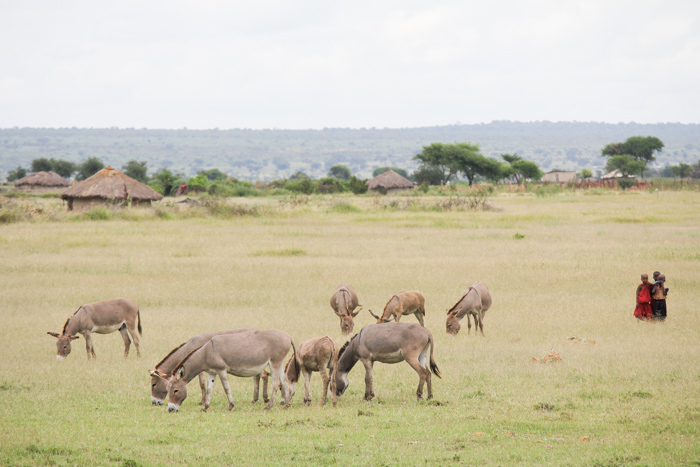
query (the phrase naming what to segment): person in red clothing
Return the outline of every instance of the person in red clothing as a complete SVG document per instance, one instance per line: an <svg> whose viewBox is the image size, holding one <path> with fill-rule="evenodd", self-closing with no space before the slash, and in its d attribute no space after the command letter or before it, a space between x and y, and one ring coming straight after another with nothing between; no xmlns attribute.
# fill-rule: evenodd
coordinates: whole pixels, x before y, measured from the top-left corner
<svg viewBox="0 0 700 467"><path fill-rule="evenodd" d="M648 274L642 274L641 277L642 283L638 286L635 299L636 303L634 314L635 317L640 320L651 320L652 316L651 295L651 289L652 285L649 283Z"/></svg>

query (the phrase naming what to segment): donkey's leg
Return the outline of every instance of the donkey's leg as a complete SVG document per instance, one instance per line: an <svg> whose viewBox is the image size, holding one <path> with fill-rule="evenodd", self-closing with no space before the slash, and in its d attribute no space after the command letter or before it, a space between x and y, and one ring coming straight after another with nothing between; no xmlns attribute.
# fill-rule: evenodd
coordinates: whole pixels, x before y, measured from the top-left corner
<svg viewBox="0 0 700 467"><path fill-rule="evenodd" d="M264 410L269 410L274 404L275 399L278 387L280 383L280 374L282 367L281 363L277 363L276 365L272 362L270 362L270 371L272 378L272 392L270 396L269 400Z"/></svg>
<svg viewBox="0 0 700 467"><path fill-rule="evenodd" d="M124 358L127 358L128 356L131 343L127 330L125 325L121 325L123 326L119 328L119 331L121 335L125 345Z"/></svg>
<svg viewBox="0 0 700 467"><path fill-rule="evenodd" d="M228 410L230 411L234 408L234 404L227 375L226 371L225 369L218 372L221 381L229 402ZM213 384L213 379L212 382Z"/></svg>
<svg viewBox="0 0 700 467"><path fill-rule="evenodd" d="M210 406L211 397L213 390L213 386L215 379L215 375L206 373L207 384L206 389L204 397L204 406L202 410L205 413Z"/></svg>
<svg viewBox="0 0 700 467"><path fill-rule="evenodd" d="M261 376L263 380L263 400L266 404L267 403L269 402L269 395L268 390L269 378L270 374L266 371L264 369L261 375Z"/></svg>
<svg viewBox="0 0 700 467"><path fill-rule="evenodd" d="M311 402L310 384L310 380L312 375L312 373L305 368L303 368L302 371L304 378L305 393L304 398L304 405L309 406Z"/></svg>
<svg viewBox="0 0 700 467"><path fill-rule="evenodd" d="M411 356L406 358L406 362L415 370L419 377L419 382L416 394L418 400L422 400L423 389L424 383L429 377L429 371L415 356ZM431 392L429 389L429 396Z"/></svg>
<svg viewBox="0 0 700 467"><path fill-rule="evenodd" d="M328 390L330 381L326 369L323 365L319 365L319 372L322 379L323 392L322 393L323 395L321 403L323 405L325 405L327 401Z"/></svg>
<svg viewBox="0 0 700 467"><path fill-rule="evenodd" d="M137 357L141 357L140 350L140 339L137 330L135 326L135 322L131 322L133 323L127 323L127 328L131 337L136 348L137 353Z"/></svg>
<svg viewBox="0 0 700 467"><path fill-rule="evenodd" d="M372 375L373 363L368 359L364 360L361 361L365 367L365 379L366 389L364 397L366 401L371 401L374 396L373 387L373 373Z"/></svg>
<svg viewBox="0 0 700 467"><path fill-rule="evenodd" d="M291 398L291 390L288 379L284 370L284 360L281 360L278 372L279 374L279 383L281 394L281 396L284 400L284 405L286 409L290 406Z"/></svg>
<svg viewBox="0 0 700 467"><path fill-rule="evenodd" d="M424 323L424 319L423 316L424 310L419 309L413 314L415 314L421 326L425 327Z"/></svg>
<svg viewBox="0 0 700 467"><path fill-rule="evenodd" d="M253 376L254 387L254 391L252 403L254 403L258 401L259 397L259 392L260 384L261 374L260 374Z"/></svg>
<svg viewBox="0 0 700 467"><path fill-rule="evenodd" d="M83 334L85 338L86 344L86 348L88 360L89 360L92 355L92 358L96 358L93 345L91 336L92 332L90 331L85 331Z"/></svg>
<svg viewBox="0 0 700 467"><path fill-rule="evenodd" d="M484 336L483 327L483 318L484 314L482 310L479 310L478 316L479 318L479 327L481 335ZM475 330L476 332L476 329Z"/></svg>
<svg viewBox="0 0 700 467"><path fill-rule="evenodd" d="M199 404L199 405L203 405L205 404L205 400L207 389L208 384L207 383L207 375L205 372L201 372L198 376L198 379L200 387L202 394L202 398Z"/></svg>
<svg viewBox="0 0 700 467"><path fill-rule="evenodd" d="M466 315L468 323L468 334L470 334L472 325L471 324L471 313L467 313ZM476 318L474 319L476 320ZM474 322L476 323L476 321Z"/></svg>

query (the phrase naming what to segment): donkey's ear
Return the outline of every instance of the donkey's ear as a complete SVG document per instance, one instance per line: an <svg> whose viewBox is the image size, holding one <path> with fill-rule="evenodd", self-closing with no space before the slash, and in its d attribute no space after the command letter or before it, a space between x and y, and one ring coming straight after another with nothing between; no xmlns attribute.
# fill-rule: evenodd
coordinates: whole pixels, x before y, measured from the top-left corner
<svg viewBox="0 0 700 467"><path fill-rule="evenodd" d="M58 338L61 336L57 333L53 332L47 332L47 334L56 338Z"/></svg>
<svg viewBox="0 0 700 467"><path fill-rule="evenodd" d="M68 336L70 340L74 340L79 339L79 336L71 335L72 336Z"/></svg>
<svg viewBox="0 0 700 467"><path fill-rule="evenodd" d="M184 376L184 367L181 367L178 372L177 375L177 379L179 380L183 378Z"/></svg>
<svg viewBox="0 0 700 467"><path fill-rule="evenodd" d="M359 307L355 313L350 312L350 313L353 318L357 316L360 312L362 309L362 305L359 305Z"/></svg>
<svg viewBox="0 0 700 467"><path fill-rule="evenodd" d="M149 375L153 377L157 377L163 379L169 379L169 375L167 375L157 370L149 370Z"/></svg>

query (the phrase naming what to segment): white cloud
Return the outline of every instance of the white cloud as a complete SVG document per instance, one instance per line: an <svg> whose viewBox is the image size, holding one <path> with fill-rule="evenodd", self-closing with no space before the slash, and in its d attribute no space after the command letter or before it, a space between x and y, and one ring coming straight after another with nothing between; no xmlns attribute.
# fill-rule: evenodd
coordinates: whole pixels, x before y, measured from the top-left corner
<svg viewBox="0 0 700 467"><path fill-rule="evenodd" d="M411 1L334 3L318 1L278 2L86 2L4 2L0 9L0 82L0 126L55 126L205 128L251 127L256 128L393 127L485 122L497 119L530 120L661 121L699 122L700 95L696 83L700 68L700 3L688 1L527 1L500 1L477 4L456 1L418 2Z"/></svg>

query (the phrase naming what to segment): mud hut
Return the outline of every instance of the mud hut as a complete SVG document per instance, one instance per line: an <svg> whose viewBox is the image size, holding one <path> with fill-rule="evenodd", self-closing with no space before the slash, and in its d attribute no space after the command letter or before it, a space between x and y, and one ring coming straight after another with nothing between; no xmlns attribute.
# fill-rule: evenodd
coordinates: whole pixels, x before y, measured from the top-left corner
<svg viewBox="0 0 700 467"><path fill-rule="evenodd" d="M152 201L163 199L161 195L151 188L113 168L108 166L85 180L66 190L61 194L61 198L67 201L69 210L84 210L99 205L150 205Z"/></svg>
<svg viewBox="0 0 700 467"><path fill-rule="evenodd" d="M369 191L377 193L389 194L408 191L414 187L414 183L408 180L399 174L390 169L390 170L378 175L367 183Z"/></svg>
<svg viewBox="0 0 700 467"><path fill-rule="evenodd" d="M15 182L15 187L21 191L36 193L44 193L59 192L70 186L70 181L66 179L54 172L39 171L26 176Z"/></svg>
<svg viewBox="0 0 700 467"><path fill-rule="evenodd" d="M541 181L547 183L555 183L564 184L568 183L575 182L577 178L577 175L575 171L551 171L543 175Z"/></svg>

